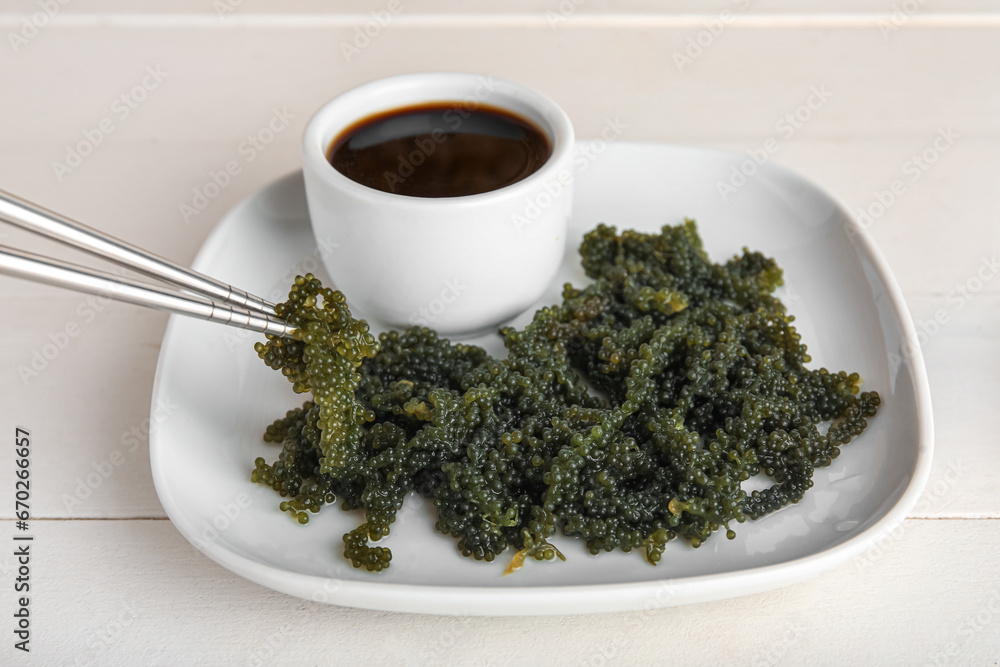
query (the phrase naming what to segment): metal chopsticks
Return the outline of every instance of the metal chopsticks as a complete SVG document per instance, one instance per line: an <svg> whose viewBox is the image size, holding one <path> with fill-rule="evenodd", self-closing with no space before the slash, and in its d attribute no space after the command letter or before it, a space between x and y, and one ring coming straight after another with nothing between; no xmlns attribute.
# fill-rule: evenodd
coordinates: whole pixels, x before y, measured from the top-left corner
<svg viewBox="0 0 1000 667"><path fill-rule="evenodd" d="M53 239L163 281L205 296L221 303L231 303L239 307L261 311L270 315L275 315L273 304L222 282L190 270L135 246L8 193L0 190L0 220Z"/></svg>
<svg viewBox="0 0 1000 667"><path fill-rule="evenodd" d="M0 273L110 298L116 300L225 324L253 331L288 337L294 328L276 316L273 304L251 294L199 273L189 270L153 254L0 190L0 220L89 252L97 256L187 290L194 294L182 294L134 280L9 248L0 248Z"/></svg>

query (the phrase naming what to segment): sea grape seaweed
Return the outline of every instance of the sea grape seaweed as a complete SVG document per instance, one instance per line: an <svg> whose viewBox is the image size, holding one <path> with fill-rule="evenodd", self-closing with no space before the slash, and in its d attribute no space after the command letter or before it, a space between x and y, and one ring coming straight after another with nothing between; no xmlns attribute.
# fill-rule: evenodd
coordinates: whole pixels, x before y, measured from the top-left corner
<svg viewBox="0 0 1000 667"><path fill-rule="evenodd" d="M565 559L548 540L558 532L582 538L589 552L638 550L655 566L669 541L679 537L697 547L722 527L734 538L733 524L761 517L800 499L811 486L814 468L830 465L842 446L863 432L881 402L877 392L862 392L858 374L806 368L810 358L774 288L782 284L782 272L772 259L748 250L721 265L710 261L692 220L650 235L601 225L587 234L579 251L591 284L581 288L565 285L562 304L540 309L525 329L501 329L508 357L496 360L479 347L450 343L424 327L382 334L376 344L365 323L351 317L342 294L325 288L311 275L299 277L278 313L300 329L299 341L274 338L256 346L260 358L314 398L269 426L263 438L282 447L274 464L258 457L251 479L273 488L285 499L280 506L301 521L338 497L345 509L364 509L366 521L343 537L345 557L357 567L379 572L391 564L390 549L372 544L387 536L406 495L413 492L434 502L438 531L455 537L461 554L488 562L512 548L511 572L528 559ZM741 483L760 475L769 480L766 490L745 493Z"/></svg>

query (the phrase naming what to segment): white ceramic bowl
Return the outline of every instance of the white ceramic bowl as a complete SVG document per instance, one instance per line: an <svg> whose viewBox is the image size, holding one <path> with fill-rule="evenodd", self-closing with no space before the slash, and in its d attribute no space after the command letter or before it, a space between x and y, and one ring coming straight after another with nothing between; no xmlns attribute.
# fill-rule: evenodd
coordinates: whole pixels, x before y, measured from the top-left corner
<svg viewBox="0 0 1000 667"><path fill-rule="evenodd" d="M560 264L566 244L566 229L571 204L573 128L566 113L550 99L525 87L490 77L456 73L428 73L391 77L360 86L328 102L311 119L304 134L303 169L311 224L320 247L332 249L323 260L337 288L343 291L357 314L397 328L417 324L431 327L446 335L470 334L490 329L524 311L542 295ZM425 198L388 193L359 184L334 169L325 156L329 145L344 129L372 114L430 102L456 102L458 112L480 104L509 110L536 123L548 136L554 151L542 168L517 183L486 193L459 197Z"/></svg>

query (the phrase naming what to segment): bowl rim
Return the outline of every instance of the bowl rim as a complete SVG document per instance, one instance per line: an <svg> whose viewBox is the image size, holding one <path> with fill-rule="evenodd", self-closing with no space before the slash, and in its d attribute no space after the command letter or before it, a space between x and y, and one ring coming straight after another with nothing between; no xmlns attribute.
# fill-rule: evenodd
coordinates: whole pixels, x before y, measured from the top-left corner
<svg viewBox="0 0 1000 667"><path fill-rule="evenodd" d="M369 82L343 92L322 105L308 121L302 137L303 169L326 185L374 205L416 207L443 207L488 206L502 199L522 197L540 184L562 180L559 173L566 170L568 177L572 177L571 160L575 136L570 118L554 100L535 90L517 83L487 75L453 72L426 72L387 77ZM397 108L428 103L453 103L459 106L484 83L497 89L484 99L475 98L483 106L497 108L519 115L525 116L545 132L552 145L552 153L541 167L520 181L483 193L450 197L421 197L385 192L357 183L332 167L326 156L329 144L346 128L368 116ZM370 100L394 95L405 95L407 101L385 104L373 104ZM429 89L451 88L456 92L450 96L423 91ZM346 122L332 123L331 117L344 113L351 118ZM521 108L512 108L509 100L516 100L531 111L525 113ZM368 110L346 113L346 109L351 107Z"/></svg>

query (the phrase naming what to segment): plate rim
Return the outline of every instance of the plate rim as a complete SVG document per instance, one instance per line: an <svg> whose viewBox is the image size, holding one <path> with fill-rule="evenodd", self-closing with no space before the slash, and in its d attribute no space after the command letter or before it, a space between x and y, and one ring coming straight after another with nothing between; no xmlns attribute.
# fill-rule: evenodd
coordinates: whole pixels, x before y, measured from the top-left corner
<svg viewBox="0 0 1000 667"><path fill-rule="evenodd" d="M897 501L876 522L857 535L831 547L784 562L728 572L630 582L512 587L456 586L354 580L304 574L264 564L228 550L217 543L201 541L176 505L157 460L164 447L156 420L151 420L149 442L150 464L156 494L173 526L196 548L217 563L244 578L277 591L314 601L365 609L443 615L509 616L600 613L666 607L735 597L766 591L805 581L853 560L875 546L906 520L928 481L933 457L934 435L930 387L915 326L899 285L880 249L845 202L837 195L799 171L772 160L761 166L807 184L829 201L843 217L856 246L866 256L887 293L907 348L916 412L916 457L910 479ZM299 168L267 182L225 212L200 246L191 268L198 271L207 253L217 245L228 222L265 191L302 176ZM165 377L164 361L175 343L173 334L180 317L172 314L164 331L153 382L150 412L155 411ZM652 142L620 141L606 147L648 147L709 153L732 160L746 157L743 153L693 145ZM666 601L652 592L670 590ZM586 599L590 605L573 605ZM314 593L323 589L324 599Z"/></svg>

